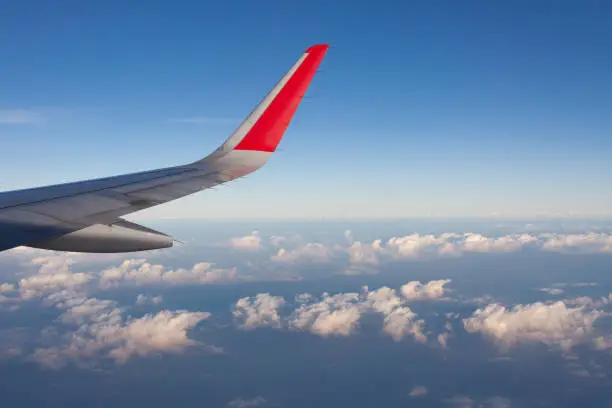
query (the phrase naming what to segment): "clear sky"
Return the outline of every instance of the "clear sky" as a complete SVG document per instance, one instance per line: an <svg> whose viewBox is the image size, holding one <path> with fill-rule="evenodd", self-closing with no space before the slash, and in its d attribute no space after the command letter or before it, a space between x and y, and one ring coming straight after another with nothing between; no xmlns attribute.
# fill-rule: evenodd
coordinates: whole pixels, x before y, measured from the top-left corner
<svg viewBox="0 0 612 408"><path fill-rule="evenodd" d="M263 170L214 192L204 192L143 213L140 218L361 218L439 216L525 217L540 216L612 216L611 163L612 146L612 4L601 1L392 1L388 2L320 1L211 2L39 1L5 0L0 7L0 164L1 188L6 190L122 173L182 163L202 157L221 143L308 46L322 41L333 45L277 153Z"/></svg>

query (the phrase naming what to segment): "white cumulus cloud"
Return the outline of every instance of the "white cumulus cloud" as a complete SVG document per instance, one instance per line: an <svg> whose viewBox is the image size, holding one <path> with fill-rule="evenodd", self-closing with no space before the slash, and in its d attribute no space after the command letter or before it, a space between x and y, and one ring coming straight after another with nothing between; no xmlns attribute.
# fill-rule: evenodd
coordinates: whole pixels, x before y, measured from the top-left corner
<svg viewBox="0 0 612 408"><path fill-rule="evenodd" d="M5 283L1 283L3 284L0 284L0 294L9 293L15 291L15 287L16 288L14 284Z"/></svg>
<svg viewBox="0 0 612 408"><path fill-rule="evenodd" d="M245 329L251 329L262 326L280 327L280 318L278 310L281 306L285 304L285 300L281 297L276 296L272 296L268 293L260 293L253 297L247 297L239 299L235 305L233 313L234 318L241 322L241 327Z"/></svg>
<svg viewBox="0 0 612 408"><path fill-rule="evenodd" d="M77 273L72 272L70 267L75 262L70 258L61 256L59 257L35 258L32 261L33 264L40 265L38 274L21 279L18 283L18 287L20 296L23 300L28 300L41 297L45 295L66 290L77 290L90 282L95 277L90 273L79 272Z"/></svg>
<svg viewBox="0 0 612 408"><path fill-rule="evenodd" d="M410 301L417 300L437 299L443 297L448 290L444 286L452 281L449 278L444 280L434 280L423 284L419 281L411 281L402 286L400 290L403 297Z"/></svg>
<svg viewBox="0 0 612 408"><path fill-rule="evenodd" d="M273 262L286 263L311 262L326 262L332 259L333 254L333 250L320 243L309 243L294 249L288 250L284 248L279 249L277 253L270 258Z"/></svg>
<svg viewBox="0 0 612 408"><path fill-rule="evenodd" d="M125 261L117 267L108 268L102 271L100 277L100 287L107 288L117 286L123 283L131 283L137 285L164 284L178 285L195 284L210 284L235 281L239 279L237 271L235 268L228 269L216 268L210 263L198 263L189 269L180 268L176 269L169 269L160 264L152 264L143 259L134 259Z"/></svg>
<svg viewBox="0 0 612 408"><path fill-rule="evenodd" d="M608 253L612 252L612 235L601 233L588 233L586 234L542 234L541 237L543 241L541 248L545 251L568 253Z"/></svg>
<svg viewBox="0 0 612 408"><path fill-rule="evenodd" d="M59 320L67 324L82 325L86 323L114 320L114 318L120 318L121 312L117 307L117 302L109 300L102 300L95 298L82 298L78 297L73 299L62 300L56 304L56 307L67 309L60 315Z"/></svg>
<svg viewBox="0 0 612 408"><path fill-rule="evenodd" d="M337 335L348 336L358 325L359 320L361 316L361 309L359 301L359 294L355 293L348 293L334 295L324 294L322 300L318 302L309 304L302 304L299 308L295 310L294 315L290 322L291 327L295 329L306 330L310 331L321 336Z"/></svg>
<svg viewBox="0 0 612 408"><path fill-rule="evenodd" d="M261 237L258 231L254 231L249 235L241 237L232 238L229 243L232 248L255 251L261 249L262 241Z"/></svg>
<svg viewBox="0 0 612 408"><path fill-rule="evenodd" d="M584 306L572 307L562 301L551 303L544 303L540 302L524 305L517 305L511 308L495 303L488 305L484 308L476 310L470 317L463 320L466 331L473 333L480 333L492 340L504 349L523 343L531 343L538 342L568 350L574 345L589 339L593 329L593 323L602 316L603 312L596 310L590 310Z"/></svg>
<svg viewBox="0 0 612 408"><path fill-rule="evenodd" d="M383 331L391 336L395 341L399 341L408 336L409 335L413 336L416 342L423 343L427 343L427 338L423 331L424 320L416 320L417 315L408 307L397 307L385 316L384 321Z"/></svg>
<svg viewBox="0 0 612 408"><path fill-rule="evenodd" d="M120 311L111 304L101 304L97 301L90 305L88 300L82 304L88 306L76 313L72 307L63 316L62 320L80 324L78 328L68 336L68 343L60 346L37 349L30 359L48 368L57 369L71 362L78 364L87 363L99 358L108 358L121 365L136 356L143 356L160 353L180 353L187 347L197 343L187 337L187 331L209 317L211 313L203 312L173 311L165 310L155 314L148 314L139 318L123 318Z"/></svg>
<svg viewBox="0 0 612 408"><path fill-rule="evenodd" d="M137 297L136 301L136 305L141 306L147 305L148 304L155 305L159 304L163 302L163 297L161 296L148 296L141 294L140 293Z"/></svg>
<svg viewBox="0 0 612 408"><path fill-rule="evenodd" d="M556 295L554 296L562 295L564 292L564 290L559 288L540 288L539 290L542 292L547 293L551 295Z"/></svg>

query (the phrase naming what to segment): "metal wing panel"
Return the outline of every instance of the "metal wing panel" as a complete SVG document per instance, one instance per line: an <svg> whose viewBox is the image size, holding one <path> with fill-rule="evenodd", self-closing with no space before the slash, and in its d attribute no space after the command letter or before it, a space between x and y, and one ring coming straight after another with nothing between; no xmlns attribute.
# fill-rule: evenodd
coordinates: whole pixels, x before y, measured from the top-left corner
<svg viewBox="0 0 612 408"><path fill-rule="evenodd" d="M117 217L172 200L195 192L214 184L214 181L205 176L203 181L201 175L207 174L198 169L186 168L177 174L174 168L166 175L158 171L153 179L149 178L135 182L133 177L127 177L128 184L122 177L117 177L114 181L114 186L99 190L93 188L79 194L53 198L17 207L22 210L45 216L61 223L75 223L79 225L90 225L94 223L113 223ZM193 188L186 189L180 187L186 183L194 183L195 179L201 187L197 189Z"/></svg>
<svg viewBox="0 0 612 408"><path fill-rule="evenodd" d="M130 203L124 200L109 197L102 194L90 193L88 194L79 194L79 195L55 199L35 204L21 207L25 210L42 214L55 219L65 221L73 220L74 221L82 221L86 223L89 216L112 209L117 209L122 208L129 209Z"/></svg>
<svg viewBox="0 0 612 408"><path fill-rule="evenodd" d="M168 177L169 175L185 173L194 169L187 169L182 166L174 167L130 174L84 181L61 184L0 193L0 209L14 207L61 198L119 187L145 181Z"/></svg>

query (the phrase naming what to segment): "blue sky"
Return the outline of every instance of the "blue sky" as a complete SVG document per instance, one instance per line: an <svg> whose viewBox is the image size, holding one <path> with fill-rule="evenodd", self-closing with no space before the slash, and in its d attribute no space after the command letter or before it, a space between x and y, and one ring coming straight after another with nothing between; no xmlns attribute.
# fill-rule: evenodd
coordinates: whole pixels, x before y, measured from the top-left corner
<svg viewBox="0 0 612 408"><path fill-rule="evenodd" d="M597 1L509 2L504 4L481 1L347 2L180 2L83 2L5 1L0 14L0 172L5 190L147 169L186 162L205 155L222 141L309 45L325 41L332 46L277 155L258 173L214 192L206 192L136 215L141 218L303 218L476 217L611 216L612 198L609 187L612 119L612 50L612 6Z"/></svg>

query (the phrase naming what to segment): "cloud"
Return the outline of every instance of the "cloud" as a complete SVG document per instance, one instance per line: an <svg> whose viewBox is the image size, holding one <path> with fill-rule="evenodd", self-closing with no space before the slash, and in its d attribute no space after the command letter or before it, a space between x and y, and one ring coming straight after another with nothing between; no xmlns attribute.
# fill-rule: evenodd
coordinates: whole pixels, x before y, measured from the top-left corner
<svg viewBox="0 0 612 408"><path fill-rule="evenodd" d="M194 264L191 268L169 268L161 264L155 264L143 259L125 259L119 265L106 267L100 273L84 272L72 272L73 266L78 263L100 262L103 258L83 256L88 254L71 253L67 252L35 257L26 262L26 265L33 265L38 267L38 273L22 279L16 285L22 300L29 300L63 290L85 291L96 282L101 289L108 289L122 285L148 285L167 284L171 285L212 284L233 282L248 279L239 275L236 268L215 268L213 263L202 262ZM38 250L34 251L25 250L15 252L10 256L26 257L28 253L38 255ZM0 294L8 293L13 284L4 282L0 288ZM112 253L106 262L117 258Z"/></svg>
<svg viewBox="0 0 612 408"><path fill-rule="evenodd" d="M518 252L526 248L533 248L547 251L569 253L612 253L612 235L603 233L571 234L558 234L544 233L536 235L532 234L511 234L495 237L486 236L481 234L468 232L463 234L451 233L445 233L438 235L427 235L413 234L402 237L394 237L384 242L380 239L374 241L370 244L359 244L361 252L365 247L369 253L369 262L373 264L375 256L389 256L394 259L413 259L438 256L457 256L467 253L501 253Z"/></svg>
<svg viewBox="0 0 612 408"><path fill-rule="evenodd" d="M320 243L308 243L291 251L284 248L279 249L276 255L272 255L270 259L274 262L283 263L314 262L314 263L321 262L327 262L331 260L333 255L333 250Z"/></svg>
<svg viewBox="0 0 612 408"><path fill-rule="evenodd" d="M384 246L379 242L374 241L373 248L379 247L381 252L383 251L396 259L412 259L424 256L430 253L434 253L445 244L448 239L456 236L456 234L449 233L438 236L414 234L402 237L395 237L388 240Z"/></svg>
<svg viewBox="0 0 612 408"><path fill-rule="evenodd" d="M294 312L290 321L290 327L299 330L305 330L324 337L331 336L350 336L359 325L359 321L364 313L376 312L383 315L383 332L392 337L397 342L410 335L418 342L427 342L422 330L423 320L416 320L417 315L409 308L403 305L406 301L398 296L395 290L385 287L368 292L366 286L364 294L354 293L343 293L332 295L324 293L320 301L301 304Z"/></svg>
<svg viewBox="0 0 612 408"><path fill-rule="evenodd" d="M67 257L42 257L38 258L34 258L31 262L36 265L40 265L38 274L19 280L18 285L19 293L22 300L29 300L39 298L45 295L66 290L79 290L94 279L93 274L83 272L73 273L69 267L75 262Z"/></svg>
<svg viewBox="0 0 612 408"><path fill-rule="evenodd" d="M45 294L59 291L65 289L70 289L85 285L92 280L92 275L85 273L60 273L56 274L37 275L26 278L19 281L19 288L22 300L28 300L40 297Z"/></svg>
<svg viewBox="0 0 612 408"><path fill-rule="evenodd" d="M16 284L10 283L0 283L0 302L4 303L8 302L27 301L37 299L50 299L57 295L62 296L66 291L71 297L82 296L98 287L104 289L108 289L122 285L134 285L138 286L160 284L178 285L197 284L210 284L232 282L242 279L235 268L228 269L216 268L210 263L198 263L188 269L182 268L170 269L160 264L153 264L144 259L131 259L123 261L120 265L105 268L100 273L86 272L73 272L72 267L79 261L85 259L78 254L66 253L53 254L45 256L36 256L25 264L37 266L39 272L21 279ZM138 305L142 305L147 302L151 304L157 304L161 302L161 297L146 298L142 295L136 300ZM22 255L33 252L28 250L15 252ZM34 254L39 255L36 250Z"/></svg>
<svg viewBox="0 0 612 408"><path fill-rule="evenodd" d="M359 302L359 294L355 293L350 293L331 295L325 293L321 301L309 304L303 304L296 310L290 322L290 326L295 329L311 331L313 333L324 337L334 335L348 336L358 325L359 320L361 316L361 310Z"/></svg>
<svg viewBox="0 0 612 408"><path fill-rule="evenodd" d="M212 263L197 263L190 269L167 269L164 265L156 264L152 264L143 259L134 259L124 261L121 265L103 270L100 276L100 286L103 288L108 288L116 286L122 283L131 283L137 285L166 284L176 285L195 284L209 284L238 281L239 277L236 268L228 269L214 268Z"/></svg>
<svg viewBox="0 0 612 408"><path fill-rule="evenodd" d="M289 241L290 239L284 236L274 235L273 235L269 237L269 241L272 246L280 246Z"/></svg>
<svg viewBox="0 0 612 408"><path fill-rule="evenodd" d="M432 235L426 235L414 234L402 237L390 238L381 249L397 259L410 259L433 255L442 256L454 256L459 255L465 252L486 252L490 253L501 252L514 252L520 250L525 245L536 242L537 238L527 234L513 235L509 235L496 238L494 237L487 237L480 234L472 233L459 234L453 233L444 233L438 236Z"/></svg>
<svg viewBox="0 0 612 408"><path fill-rule="evenodd" d="M444 280L436 280L430 281L422 285L420 281L412 281L402 286L400 290L404 298L408 300L420 300L437 299L443 297L447 290L444 286L452 281L449 279Z"/></svg>
<svg viewBox="0 0 612 408"><path fill-rule="evenodd" d="M282 297L276 296L272 296L268 293L260 293L253 297L247 297L239 299L235 305L233 313L234 318L241 322L241 327L245 329L251 329L262 326L280 327L280 317L278 311L279 308L286 303Z"/></svg>
<svg viewBox="0 0 612 408"><path fill-rule="evenodd" d="M493 253L506 252L516 252L528 245L535 245L538 241L537 237L527 234L517 234L498 237L488 237L480 234L472 233L459 234L455 233L445 233L438 235L427 234L423 235L416 233L407 236L390 238L385 243L380 239L375 240L370 244L365 244L358 241L352 243L348 250L350 263L358 265L377 265L382 257L400 260L420 259L430 257L438 257L459 256L467 252Z"/></svg>
<svg viewBox="0 0 612 408"><path fill-rule="evenodd" d="M421 234L417 233L366 242L356 240L353 233L347 229L344 233L344 240L333 244L326 244L319 242L301 243L300 239L277 236L262 238L258 232L231 239L229 246L245 250L262 250L266 241L272 247L279 248L277 252L269 257L272 263L289 265L314 263L321 264L339 262L342 273L349 275L356 275L366 273L376 273L380 267L392 262L442 258L447 257L457 257L472 253L488 254L521 252L525 250L570 253L612 253L612 234L598 233L572 234L532 233L520 233L490 236L474 232L460 233L449 232L438 234Z"/></svg>
<svg viewBox="0 0 612 408"><path fill-rule="evenodd" d="M229 243L230 247L237 249L249 250L256 251L261 249L262 240L258 231L254 231L249 235L241 237L232 238Z"/></svg>
<svg viewBox="0 0 612 408"><path fill-rule="evenodd" d="M381 241L377 240L370 244L364 244L358 241L357 242L353 242L347 250L349 258L350 267L346 270L345 274L356 274L364 272L373 272L380 262L379 255Z"/></svg>
<svg viewBox="0 0 612 408"><path fill-rule="evenodd" d="M379 312L385 315L389 314L395 309L403 304L404 300L398 296L395 290L385 286L369 292L367 292L368 286L363 288L367 291L366 299L370 307Z"/></svg>
<svg viewBox="0 0 612 408"><path fill-rule="evenodd" d="M187 337L187 330L193 328L200 322L210 317L210 313L204 312L170 311L165 310L155 314L150 314L140 318L128 320L123 326L117 325L103 328L102 333L98 331L93 333L98 340L103 333L104 337L104 342L109 343L108 336L113 340L109 341L114 343L108 355L119 363L123 363L135 355L145 355L158 352L180 353L186 347L196 343Z"/></svg>
<svg viewBox="0 0 612 408"><path fill-rule="evenodd" d="M319 243L310 243L294 249L283 248L275 255L270 258L277 262L328 262L345 256L349 266L344 270L344 274L353 275L364 273L373 273L385 262L460 256L466 253L504 253L521 251L525 247L539 247L539 237L528 234L515 234L497 237L489 237L475 233L445 233L438 235L417 233L399 237L392 237L385 241L381 239L376 239L371 242L362 242L355 239L351 231L345 231L344 236L346 240L345 246L337 244L331 245L326 245Z"/></svg>
<svg viewBox="0 0 612 408"><path fill-rule="evenodd" d="M425 343L427 339L423 332L423 320L416 320L417 315L408 307L402 306L408 299L397 296L396 291L387 287L382 287L378 289L367 293L365 305L384 315L383 328L383 332L391 336L393 340L399 341L411 334L417 342Z"/></svg>
<svg viewBox="0 0 612 408"><path fill-rule="evenodd" d="M540 288L539 290L542 292L549 293L547 294L554 295L562 295L564 292L564 290L559 288Z"/></svg>
<svg viewBox="0 0 612 408"><path fill-rule="evenodd" d="M121 313L120 309L116 308L117 302L109 300L102 300L95 298L76 298L65 300L60 300L55 307L67 309L58 317L60 321L67 324L82 325L87 323L114 320L115 317L119 318ZM56 299L51 298L48 300L52 301Z"/></svg>
<svg viewBox="0 0 612 408"><path fill-rule="evenodd" d="M5 283L1 283L3 284L0 284L0 294L9 293L15 291L15 287L16 288L14 284Z"/></svg>
<svg viewBox="0 0 612 408"><path fill-rule="evenodd" d="M428 392L427 388L421 385L416 385L416 387L415 385L409 394L408 394L410 397L417 398L426 396Z"/></svg>
<svg viewBox="0 0 612 408"><path fill-rule="evenodd" d="M424 332L424 321L417 319L417 315L405 304L415 300L439 298L444 292L443 285L448 281L433 281L423 284L416 282L408 282L408 287L429 288L421 292L417 291L410 292L410 297L400 296L394 288L382 287L371 291L366 286L361 293L354 292L332 294L324 293L319 297L306 293L295 295L295 309L287 316L280 316L279 307L288 304L283 298L264 293L240 299L235 305L234 316L241 327L250 329L260 326L268 326L308 332L324 337L333 336L350 336L357 329L364 314L381 314L383 318L382 332L388 335L396 342L411 336L416 342L427 343L427 338Z"/></svg>
<svg viewBox="0 0 612 408"><path fill-rule="evenodd" d="M379 240L375 240L372 244L372 249L385 255L390 256L395 259L413 259L435 254L445 243L448 238L456 236L453 234L443 234L437 237L432 235L411 234L403 237L395 237L391 238L384 244Z"/></svg>
<svg viewBox="0 0 612 408"><path fill-rule="evenodd" d="M231 408L245 408L258 407L263 406L267 404L267 400L260 396L258 396L251 399L245 399L237 398L229 402L227 406Z"/></svg>
<svg viewBox="0 0 612 408"><path fill-rule="evenodd" d="M588 233L586 234L542 234L540 238L544 241L541 246L542 250L546 251L566 253L580 253L584 254L603 253L608 253L612 252L612 235L601 233Z"/></svg>
<svg viewBox="0 0 612 408"><path fill-rule="evenodd" d="M82 254L66 252L58 253L22 247L17 247L3 254L4 259L16 260L25 269L20 273L27 276L14 283L4 283L0 285L0 293L13 294L11 298L6 298L12 301L26 301L43 298L64 291L84 293L88 290L89 286L99 278L98 274L90 272L73 272L72 268L79 262L95 259L98 263L102 258L97 257L91 258ZM38 268L36 272L31 271L32 267ZM111 254L110 259L115 258Z"/></svg>
<svg viewBox="0 0 612 408"><path fill-rule="evenodd" d="M0 111L0 124L10 125L23 124L37 123L43 121L43 117L38 113L30 110L22 109L5 109Z"/></svg>
<svg viewBox="0 0 612 408"><path fill-rule="evenodd" d="M157 296L151 297L141 294L140 293L137 297L136 301L136 305L141 306L147 305L148 304L155 305L159 304L163 302L163 297L161 296Z"/></svg>
<svg viewBox="0 0 612 408"><path fill-rule="evenodd" d="M488 236L477 233L443 233L438 235L417 233L404 236L390 238L386 241L379 239L366 243L355 240L352 232L346 231L345 236L349 246L342 249L348 256L349 267L345 273L352 274L375 271L377 266L386 261L395 260L407 260L459 256L468 253L505 253L518 252L528 248L542 251L583 254L602 253L612 253L612 234L600 233L572 234L554 234L550 233L532 234L511 234L499 236Z"/></svg>
<svg viewBox="0 0 612 408"><path fill-rule="evenodd" d="M55 255L39 256L31 258L31 263L36 265L40 265L39 270L39 274L43 275L58 274L66 274L71 273L71 265L75 264L76 260L72 257L70 253L59 255Z"/></svg>
<svg viewBox="0 0 612 408"><path fill-rule="evenodd" d="M444 349L448 349L448 344L449 338L454 337L454 331L453 326L451 321L447 321L444 326L445 330L445 332L438 334L437 339L438 344ZM447 318L450 318L455 317L454 314L450 313L451 314L447 314Z"/></svg>
<svg viewBox="0 0 612 408"><path fill-rule="evenodd" d="M456 243L457 249L463 252L516 252L521 250L524 246L535 243L539 240L537 237L527 234L509 235L496 238L483 236L484 235L469 233L464 235L463 240Z"/></svg>
<svg viewBox="0 0 612 408"><path fill-rule="evenodd" d="M119 309L115 307L114 302L95 299L84 299L80 305L70 307L60 318L62 322L77 324L78 328L67 336L67 345L44 348L38 348L29 359L49 369L59 369L71 362L78 364L88 363L100 358L108 358L119 364L123 364L135 356L144 356L161 353L180 353L189 346L197 343L187 337L187 331L202 321L210 317L210 313L204 312L173 311L165 310L155 314L148 314L139 318L123 318Z"/></svg>
<svg viewBox="0 0 612 408"><path fill-rule="evenodd" d="M384 321L383 331L391 336L394 341L399 341L409 335L413 336L416 342L423 343L427 343L427 338L423 332L423 320L416 320L416 315L409 307L397 307L385 316Z"/></svg>
<svg viewBox="0 0 612 408"><path fill-rule="evenodd" d="M480 333L495 342L500 348L505 349L524 343L543 343L550 346L559 347L564 350L569 350L572 346L588 339L593 330L593 323L604 314L600 311L588 309L584 306L572 307L562 301L551 303L544 303L540 302L524 305L517 305L510 309L496 303L490 304L484 308L476 310L470 317L463 320L464 328L471 333Z"/></svg>

